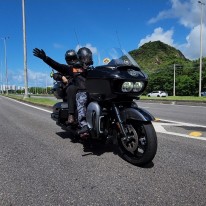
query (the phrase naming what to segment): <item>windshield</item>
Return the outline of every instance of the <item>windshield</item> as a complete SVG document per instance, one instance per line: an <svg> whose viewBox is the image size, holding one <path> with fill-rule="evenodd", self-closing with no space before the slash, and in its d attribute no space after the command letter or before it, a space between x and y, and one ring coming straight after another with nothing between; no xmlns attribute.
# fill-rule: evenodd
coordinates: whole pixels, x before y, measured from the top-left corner
<svg viewBox="0 0 206 206"><path fill-rule="evenodd" d="M139 66L136 61L132 58L130 54L124 50L119 48L111 48L106 50L98 51L97 55L94 55L93 58L94 62L94 66L108 65L111 66L134 66L139 67Z"/></svg>

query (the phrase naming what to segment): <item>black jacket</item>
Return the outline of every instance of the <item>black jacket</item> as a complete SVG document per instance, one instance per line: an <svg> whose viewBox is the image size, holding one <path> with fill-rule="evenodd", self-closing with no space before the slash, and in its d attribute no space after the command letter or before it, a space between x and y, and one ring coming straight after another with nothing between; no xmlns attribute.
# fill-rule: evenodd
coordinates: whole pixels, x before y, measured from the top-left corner
<svg viewBox="0 0 206 206"><path fill-rule="evenodd" d="M49 57L48 57L43 61L46 63L51 67L60 73L58 76L59 81L61 79L61 75L67 77L67 78L71 78L72 77L73 84L79 88L79 90L84 90L86 89L85 85L86 77L86 71L83 69L79 69L76 71L77 69L74 69L72 65L61 64L57 62Z"/></svg>
<svg viewBox="0 0 206 206"><path fill-rule="evenodd" d="M62 76L64 76L60 73L53 73L53 79L56 81L62 81Z"/></svg>

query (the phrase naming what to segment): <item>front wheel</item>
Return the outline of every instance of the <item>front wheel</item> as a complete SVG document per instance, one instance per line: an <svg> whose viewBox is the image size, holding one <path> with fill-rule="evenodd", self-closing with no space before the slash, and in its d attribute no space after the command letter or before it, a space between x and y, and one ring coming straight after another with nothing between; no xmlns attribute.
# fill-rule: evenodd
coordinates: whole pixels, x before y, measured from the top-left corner
<svg viewBox="0 0 206 206"><path fill-rule="evenodd" d="M124 126L127 136L127 138L123 138L120 133L118 133L117 138L118 148L120 156L127 161L133 164L138 166L142 166L151 162L155 156L156 155L157 147L157 138L156 133L153 126L151 122L140 122L133 120L127 120Z"/></svg>

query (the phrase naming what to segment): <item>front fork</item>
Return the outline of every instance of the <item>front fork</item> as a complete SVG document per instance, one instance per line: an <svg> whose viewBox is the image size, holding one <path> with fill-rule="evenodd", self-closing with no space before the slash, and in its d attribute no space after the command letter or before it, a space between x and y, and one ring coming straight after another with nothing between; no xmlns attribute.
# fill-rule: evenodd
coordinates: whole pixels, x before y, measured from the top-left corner
<svg viewBox="0 0 206 206"><path fill-rule="evenodd" d="M119 109L115 103L114 102L112 106L116 116L117 123L119 127L120 131L122 135L122 138L120 138L124 141L129 142L130 140L130 138L127 134L124 127L123 122L120 115Z"/></svg>

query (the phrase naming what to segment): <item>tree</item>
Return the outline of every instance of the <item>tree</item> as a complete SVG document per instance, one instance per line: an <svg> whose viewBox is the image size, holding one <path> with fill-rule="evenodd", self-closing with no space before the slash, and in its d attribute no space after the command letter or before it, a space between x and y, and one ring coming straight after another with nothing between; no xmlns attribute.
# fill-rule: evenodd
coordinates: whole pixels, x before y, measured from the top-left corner
<svg viewBox="0 0 206 206"><path fill-rule="evenodd" d="M189 76L185 75L177 77L176 92L177 95L180 96L190 96L195 95L196 90L195 87L195 81L190 78Z"/></svg>

